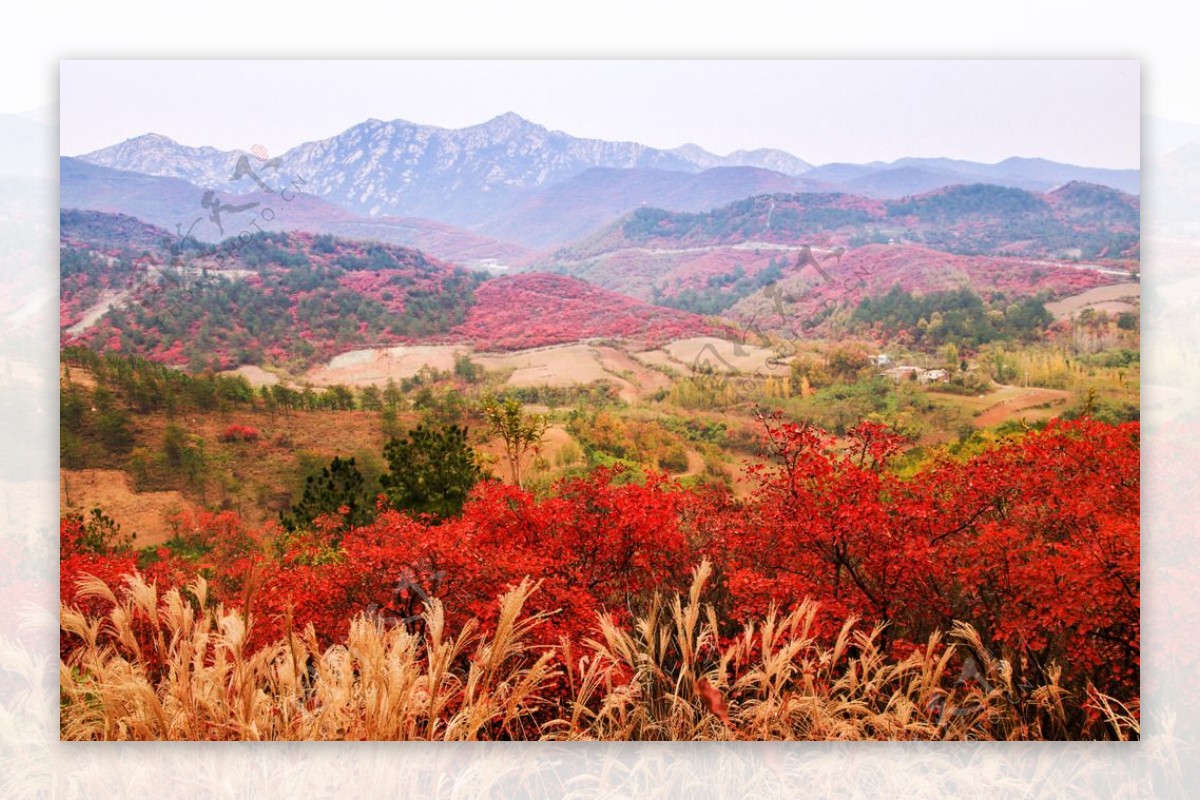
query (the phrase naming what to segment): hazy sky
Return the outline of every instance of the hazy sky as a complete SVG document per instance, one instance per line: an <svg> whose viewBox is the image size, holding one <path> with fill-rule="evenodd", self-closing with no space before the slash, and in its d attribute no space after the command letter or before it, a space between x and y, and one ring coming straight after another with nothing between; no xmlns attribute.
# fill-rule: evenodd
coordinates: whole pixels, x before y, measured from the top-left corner
<svg viewBox="0 0 1200 801"><path fill-rule="evenodd" d="M942 156L993 162L1012 156L1041 157L1083 165L1126 168L1139 166L1140 80L1138 61L605 61L64 61L61 66L61 153L75 156L152 131L189 145L247 149L259 143L276 155L301 142L330 137L367 118L396 119L454 128L477 124L507 111L574 136L636 141L664 149L692 142L719 154L761 147L780 148L811 162L892 160L903 156Z"/></svg>

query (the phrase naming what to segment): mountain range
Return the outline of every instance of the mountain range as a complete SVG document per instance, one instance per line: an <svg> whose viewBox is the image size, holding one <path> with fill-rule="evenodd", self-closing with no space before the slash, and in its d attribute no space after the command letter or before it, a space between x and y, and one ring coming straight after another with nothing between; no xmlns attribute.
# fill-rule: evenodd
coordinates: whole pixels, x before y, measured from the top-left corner
<svg viewBox="0 0 1200 801"><path fill-rule="evenodd" d="M212 221L211 209L201 205L206 190L186 180L107 168L74 158L60 158L60 206L129 215L181 236L189 234L200 241L214 243L245 230L296 231L330 234L352 239L369 239L423 250L437 257L458 262L493 260L506 263L526 258L532 251L512 242L504 242L433 220L385 216L369 218L302 191L288 192L286 201L279 193L254 192L216 196L223 206L241 207L255 205L240 212L223 212L221 228Z"/></svg>
<svg viewBox="0 0 1200 801"><path fill-rule="evenodd" d="M787 300L828 290L808 264L829 274L871 274L870 292L886 291L895 282L914 292L966 286L1021 295L1066 296L1136 271L1140 252L1139 171L1105 170L1019 157L989 164L951 159L902 159L888 163L814 165L778 150L741 151L721 157L692 144L666 151L637 143L575 138L508 114L461 131L372 119L329 139L303 144L279 156L185 146L153 133L59 163L64 269L62 324L94 344L130 341L155 330L154 357L199 366L212 353L224 364L272 362L307 365L352 346L406 342L466 342L485 348L531 347L597 337L662 340L712 331L702 314L743 322L763 319ZM194 260L219 278L201 306L193 303L181 319L149 324L146 309L162 304L159 281L139 274L138 252L151 253L188 234L198 240ZM217 242L233 243L239 254L233 267L209 265ZM233 307L257 321L249 329L227 311ZM479 267L512 274L488 278ZM306 334L289 335L289 320Z"/></svg>
<svg viewBox="0 0 1200 801"><path fill-rule="evenodd" d="M474 127L447 129L404 121L367 120L327 139L303 143L272 159L258 158L244 151L185 146L159 134L148 134L78 157L77 161L122 172L185 181L201 192L212 189L226 198L297 184L306 194L350 214L339 222L394 218L426 220L535 250L562 245L645 205L675 211L702 211L754 195L775 192L842 192L882 199L899 198L956 184L987 183L1044 193L1070 181L1083 181L1137 194L1140 171L1088 168L1037 159L1013 158L994 164L948 159L902 159L889 163L813 165L787 152L764 149L717 155L693 144L665 150L637 143L578 138L507 113ZM133 199L114 188L105 201L109 210L132 213ZM64 195L76 197L75 181L86 176L82 169L64 170ZM162 210L155 210L153 219L166 225ZM322 216L336 217L338 212L322 207ZM99 202L93 184L90 197Z"/></svg>

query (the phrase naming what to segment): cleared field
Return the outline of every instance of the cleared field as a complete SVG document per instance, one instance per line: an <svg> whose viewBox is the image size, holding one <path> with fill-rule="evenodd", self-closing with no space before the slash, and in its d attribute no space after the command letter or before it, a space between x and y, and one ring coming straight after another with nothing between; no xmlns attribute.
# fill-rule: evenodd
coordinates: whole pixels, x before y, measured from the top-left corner
<svg viewBox="0 0 1200 801"><path fill-rule="evenodd" d="M1054 389L1006 387L1000 393L1012 393L998 400L992 405L984 409L974 421L976 427L985 428L1001 424L1012 417L1025 417L1031 421L1052 416L1060 412L1062 407L1070 396L1069 392ZM1033 408L1049 403L1051 408L1043 409Z"/></svg>
<svg viewBox="0 0 1200 801"><path fill-rule="evenodd" d="M675 363L681 363L691 369L707 366L715 372L746 374L752 374L759 371L766 372L771 369L767 362L776 355L771 349L734 342L714 337L697 337L670 343L662 349ZM644 358L648 354L639 354L639 358Z"/></svg>
<svg viewBox="0 0 1200 801"><path fill-rule="evenodd" d="M669 377L661 372L650 368L623 350L611 347L599 347L594 350L595 357L603 368L610 373L610 378L619 385L621 397L628 402L634 402L643 396L670 389L671 381Z"/></svg>
<svg viewBox="0 0 1200 801"><path fill-rule="evenodd" d="M1067 319L1086 308L1106 311L1111 314L1136 311L1140 298L1140 284L1129 282L1097 287L1059 301L1044 304L1045 308L1058 319Z"/></svg>
<svg viewBox="0 0 1200 801"><path fill-rule="evenodd" d="M669 369L680 375L687 375L691 372L688 366L674 359L665 350L657 349L632 353L632 358L645 365L652 367L660 367Z"/></svg>
<svg viewBox="0 0 1200 801"><path fill-rule="evenodd" d="M514 369L507 383L514 386L570 386L614 378L601 363L596 349L589 345L574 344L549 348L521 351L509 354L479 354L471 356L473 360L489 370Z"/></svg>
<svg viewBox="0 0 1200 801"><path fill-rule="evenodd" d="M63 512L73 511L86 515L94 508L99 507L120 526L123 534L135 533L134 547L139 548L161 544L169 540L170 532L166 522L169 515L193 506L177 491L136 492L131 488L129 475L119 470L62 470L60 480L60 507Z"/></svg>
<svg viewBox="0 0 1200 801"><path fill-rule="evenodd" d="M597 349L583 343L509 353L475 353L467 346L407 346L353 351L338 355L325 365L313 369L304 377L315 386L342 384L353 386L384 385L390 379L397 381L414 376L424 367L452 372L456 354L468 354L474 362L489 370L513 370L508 383L515 386L547 385L552 386L566 386L613 378L600 362Z"/></svg>
<svg viewBox="0 0 1200 801"><path fill-rule="evenodd" d="M241 365L237 369L223 372L223 374L230 375L240 375L246 378L253 387L257 388L263 386L271 386L280 383L279 376L256 365Z"/></svg>
<svg viewBox="0 0 1200 801"><path fill-rule="evenodd" d="M423 366L442 371L453 371L455 354L468 354L474 362L491 371L512 371L506 383L511 386L561 386L583 385L602 380L614 383L624 401L633 402L647 395L670 388L670 377L648 366L654 364L668 365L685 374L689 369L663 350L632 355L620 347L577 343L508 353L478 353L465 346L409 346L357 350L341 354L306 374L305 380L318 387L340 384L351 386L384 385L389 379L397 381L414 376ZM748 351L753 355L746 366L752 371L755 365L762 364L770 352L760 348L749 348L738 355L732 343L707 338L684 341L681 353L700 352L709 341L729 354L729 358L744 360ZM271 383L275 377L255 368L240 371L254 384Z"/></svg>
<svg viewBox="0 0 1200 801"><path fill-rule="evenodd" d="M470 351L463 346L423 345L355 350L337 355L325 365L316 367L304 377L315 386L326 386L337 384L360 386L373 384L383 386L389 379L398 380L414 376L424 365L439 370L453 370L455 354Z"/></svg>
<svg viewBox="0 0 1200 801"><path fill-rule="evenodd" d="M1032 422L1059 414L1071 396L1068 391L1033 387L1022 387L1003 385L996 390L981 396L967 396L931 391L929 396L936 397L939 403L959 408L972 415L972 424L977 428L987 428L999 425L1012 418L1023 417ZM1044 404L1049 404L1049 408L1038 408ZM941 432L948 436L950 432Z"/></svg>

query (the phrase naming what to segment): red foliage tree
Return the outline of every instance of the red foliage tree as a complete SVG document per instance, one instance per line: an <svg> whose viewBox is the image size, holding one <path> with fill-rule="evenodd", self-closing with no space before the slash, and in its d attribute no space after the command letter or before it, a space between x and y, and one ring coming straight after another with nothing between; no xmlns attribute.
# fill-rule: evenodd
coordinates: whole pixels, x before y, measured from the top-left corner
<svg viewBox="0 0 1200 801"><path fill-rule="evenodd" d="M730 637L748 619L811 597L822 604L817 634L834 637L847 616L889 622L887 637L899 652L960 620L974 625L988 649L1009 661L1018 679L1040 680L1054 663L1063 669L1063 684L1081 694L1089 684L1122 698L1137 696L1139 659L1139 427L1082 420L1050 422L1044 430L1016 437L964 462L945 456L906 479L888 468L903 442L885 427L864 423L849 432L848 443L775 415L762 418L773 463L751 469L761 485L748 501L738 502L719 489L685 490L657 473L639 485L608 468L562 483L546 498L497 481L480 484L459 516L436 522L385 509L372 524L348 530L335 548L323 536L280 538L273 532L247 533L233 513L202 513L176 521L177 531L207 553L198 565L170 557L147 568L161 588L183 584L200 569L210 576L215 601L251 611L253 643L263 643L312 623L325 643L342 638L352 615L372 614L384 625L420 626L421 614L436 597L453 623L479 617L486 627L495 623L495 598L528 575L542 582L527 611L548 613L536 636L549 645L591 637L598 612L623 620L643 610L654 593L683 591L692 566L707 556L717 567L712 599ZM61 572L64 602L75 605L74 582L87 573L114 584L137 565L133 552L96 553L81 549L82 521L63 518ZM279 547L272 555L259 544L273 539ZM103 611L91 598L82 603L91 612Z"/></svg>

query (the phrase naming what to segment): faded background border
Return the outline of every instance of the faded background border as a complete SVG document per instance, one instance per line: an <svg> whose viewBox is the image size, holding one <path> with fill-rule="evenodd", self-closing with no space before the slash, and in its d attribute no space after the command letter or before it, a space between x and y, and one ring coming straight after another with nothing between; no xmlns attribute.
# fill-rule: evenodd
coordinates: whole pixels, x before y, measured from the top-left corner
<svg viewBox="0 0 1200 801"><path fill-rule="evenodd" d="M1200 139L1200 93L1192 89L1200 58L1183 15L1176 19L1167 5L1141 15L1127 3L992 3L965 10L959 3L690 4L667 7L619 0L591 6L545 3L342 4L310 7L292 3L186 4L107 4L78 9L51 3L7 11L0 112L22 112L56 103L59 58L134 57L609 57L748 58L1011 57L1132 58L1142 60L1145 127L1143 141L1143 641L1144 741L1134 744L635 744L87 744L58 742L57 676L57 134L54 110L0 125L0 795L22 797L846 797L1195 797L1200 791L1200 618L1194 582L1200 575L1193 521L1200 519L1194 477L1200 464L1200 368L1200 159L1181 158L1175 146Z"/></svg>

